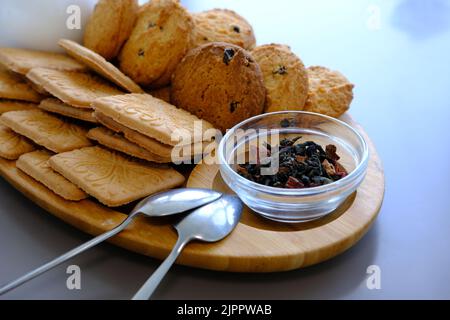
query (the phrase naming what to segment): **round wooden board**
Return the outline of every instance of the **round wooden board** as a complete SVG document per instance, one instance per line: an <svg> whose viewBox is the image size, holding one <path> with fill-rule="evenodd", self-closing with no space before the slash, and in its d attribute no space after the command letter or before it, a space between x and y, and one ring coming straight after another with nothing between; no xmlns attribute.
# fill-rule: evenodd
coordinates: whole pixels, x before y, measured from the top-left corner
<svg viewBox="0 0 450 320"><path fill-rule="evenodd" d="M240 223L231 235L221 242L213 244L193 243L186 247L177 263L200 268L233 272L270 272L291 270L318 263L335 256L354 245L367 231L378 214L384 195L384 176L380 160L372 143L362 128L347 116L342 119L355 127L363 134L369 144L370 159L366 178L358 189L337 211L322 219L301 224L281 224L263 219L246 209ZM92 235L97 235L114 227L125 218L125 214L103 206L94 201L88 200L73 202L64 200L16 168L15 162L0 159L0 174L16 188L37 204L62 220ZM156 220L142 217L138 217L126 230L109 241L114 244L139 253L161 259L168 255L177 237L168 220ZM220 190L228 190L221 180L217 165L198 165L193 171L187 184L190 187L205 187Z"/></svg>

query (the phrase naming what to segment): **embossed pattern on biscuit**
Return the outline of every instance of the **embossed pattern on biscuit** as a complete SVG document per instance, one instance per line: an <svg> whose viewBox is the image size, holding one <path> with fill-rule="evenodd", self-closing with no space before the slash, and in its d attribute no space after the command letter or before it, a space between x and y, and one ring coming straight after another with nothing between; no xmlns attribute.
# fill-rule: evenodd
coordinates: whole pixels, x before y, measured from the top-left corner
<svg viewBox="0 0 450 320"><path fill-rule="evenodd" d="M0 48L0 62L12 71L25 75L30 69L40 67L60 70L81 71L86 70L86 67L75 60L65 55L57 53L37 51L17 48Z"/></svg>
<svg viewBox="0 0 450 320"><path fill-rule="evenodd" d="M120 206L139 199L154 193L181 185L184 181L184 177L172 168L166 168L154 167L146 163L132 159L116 152L110 151L100 147L88 147L53 156L49 161L51 167L72 182L107 206Z"/></svg>
<svg viewBox="0 0 450 320"><path fill-rule="evenodd" d="M17 74L10 72L6 70L0 70L0 98L12 99L28 101L33 102L38 102L42 100L42 96L32 88L30 84L21 76Z"/></svg>
<svg viewBox="0 0 450 320"><path fill-rule="evenodd" d="M44 149L36 151L24 154L17 160L16 165L17 167L31 177L44 185L58 195L67 200L74 201L78 201L87 198L88 195L61 175L49 167L48 161L52 154Z"/></svg>
<svg viewBox="0 0 450 320"><path fill-rule="evenodd" d="M29 110L15 111L4 113L0 118L1 122L5 125L9 127L14 131L30 139L36 143L54 152L63 152L92 145L86 136L87 129L64 120L38 109L36 110Z"/></svg>
<svg viewBox="0 0 450 320"><path fill-rule="evenodd" d="M90 105L96 98L123 94L123 92L105 80L91 73L63 71L41 68L33 69L27 74L27 78L39 85L40 85L47 91L64 102L72 106L82 108L91 108Z"/></svg>
<svg viewBox="0 0 450 320"><path fill-rule="evenodd" d="M153 97L147 94L129 94L127 95L114 96L97 99L93 102L92 106L97 110L121 124L168 145L176 145L180 141L172 141L172 133L179 133L185 138L190 137L192 140L185 144L203 140L203 132L209 129L214 129L211 124L182 109L180 109L162 100ZM195 125L201 126L202 130L197 133L195 130Z"/></svg>
<svg viewBox="0 0 450 320"><path fill-rule="evenodd" d="M29 152L34 151L35 147L29 140L22 136L16 133L9 128L1 124L0 125L0 157L10 160L14 160L23 154Z"/></svg>

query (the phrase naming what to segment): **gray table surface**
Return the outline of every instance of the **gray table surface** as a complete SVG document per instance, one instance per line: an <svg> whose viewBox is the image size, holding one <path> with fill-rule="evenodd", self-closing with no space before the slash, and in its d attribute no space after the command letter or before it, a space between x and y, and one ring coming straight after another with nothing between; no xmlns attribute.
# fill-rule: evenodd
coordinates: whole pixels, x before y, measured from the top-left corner
<svg viewBox="0 0 450 320"><path fill-rule="evenodd" d="M333 299L450 298L450 187L450 150L449 146L450 94L450 1L441 0L297 1L239 1L235 0L187 1L183 3L194 12L217 6L235 9L253 24L260 44L274 42L290 44L306 65L322 65L342 71L356 86L351 113L364 127L375 143L383 161L386 175L386 196L380 215L373 227L361 241L345 253L329 261L304 269L284 273L264 274L227 274L177 266L172 269L154 297L161 299ZM126 299L130 297L159 264L157 260L131 253L108 244L103 244L6 295L2 299ZM0 179L0 284L10 280L89 239L90 237L53 217L28 200L4 181ZM67 290L66 285L66 267L72 264L79 265L82 273L81 290ZM366 283L368 265L378 265L381 271L381 290L368 290Z"/></svg>

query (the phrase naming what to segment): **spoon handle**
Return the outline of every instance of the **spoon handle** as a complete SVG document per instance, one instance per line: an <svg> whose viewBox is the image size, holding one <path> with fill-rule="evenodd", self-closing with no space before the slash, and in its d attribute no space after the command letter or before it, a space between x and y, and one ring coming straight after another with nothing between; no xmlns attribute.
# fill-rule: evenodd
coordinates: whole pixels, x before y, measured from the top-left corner
<svg viewBox="0 0 450 320"><path fill-rule="evenodd" d="M57 266L71 258L104 241L115 235L120 232L127 227L136 215L132 215L130 214L123 222L113 229L100 235L85 243L73 249L49 262L39 267L17 279L11 282L0 288L0 295L1 295L15 288Z"/></svg>
<svg viewBox="0 0 450 320"><path fill-rule="evenodd" d="M168 271L174 263L185 246L190 240L180 236L177 241L174 247L169 255L165 260L139 290L133 297L132 300L148 300L152 295Z"/></svg>

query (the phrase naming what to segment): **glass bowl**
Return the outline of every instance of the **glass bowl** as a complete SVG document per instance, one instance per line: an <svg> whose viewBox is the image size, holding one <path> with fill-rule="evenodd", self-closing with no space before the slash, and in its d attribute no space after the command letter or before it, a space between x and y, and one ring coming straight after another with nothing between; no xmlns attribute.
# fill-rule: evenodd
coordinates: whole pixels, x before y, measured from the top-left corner
<svg viewBox="0 0 450 320"><path fill-rule="evenodd" d="M221 141L218 148L218 158L220 165L220 172L224 181L241 199L247 206L264 217L275 221L295 223L308 221L320 218L334 211L347 197L353 193L364 179L368 163L368 147L364 139L357 131L347 124L339 120L320 114L301 111L283 111L260 115L242 122L228 131ZM267 186L248 180L237 173L235 169L236 163L243 156L248 160L252 146L259 145L265 141L272 143L288 136L301 136L300 142L313 141L324 147L328 144L334 144L337 148L337 154L342 158L338 161L347 170L348 175L339 180L329 184L310 188L296 189L289 189Z"/></svg>

